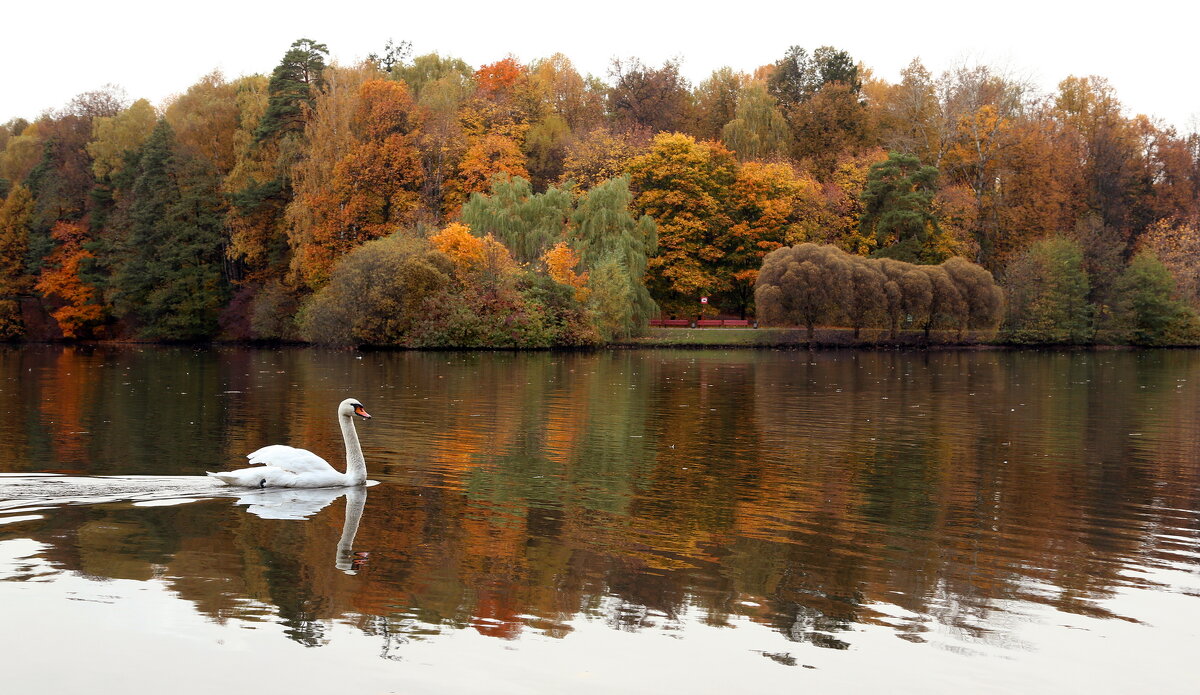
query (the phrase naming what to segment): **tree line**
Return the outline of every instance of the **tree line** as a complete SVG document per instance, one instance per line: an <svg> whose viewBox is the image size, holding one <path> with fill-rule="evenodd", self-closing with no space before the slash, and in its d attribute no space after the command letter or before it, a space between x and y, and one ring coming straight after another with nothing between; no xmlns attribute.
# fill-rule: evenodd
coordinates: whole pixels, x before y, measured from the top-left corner
<svg viewBox="0 0 1200 695"><path fill-rule="evenodd" d="M35 323L40 311L65 338L302 339L326 335L333 283L371 272L405 275L390 263L429 262L445 279L394 280L423 301L398 300L409 318L388 327L327 330L411 344L499 341L499 329L456 326L488 312L454 311L447 291L469 304L495 300L529 329L506 329L504 344L574 344L636 333L654 312L754 315L757 283L767 254L808 242L831 245L851 255L933 266L959 256L992 273L1011 294L1028 278L1026 255L1047 237L1077 242L1085 253L1093 317L1114 314L1116 302L1100 299L1139 254L1154 254L1178 286L1171 298L1193 307L1200 268L1200 138L1142 115L1130 115L1103 77L1066 77L1052 94L986 65L960 65L935 76L917 60L889 83L845 51L792 47L778 61L744 72L729 67L691 85L675 61L614 60L607 76L581 75L565 55L522 63L511 56L477 68L440 53L415 56L399 42L354 66L331 63L327 46L309 39L296 40L270 74L229 78L211 73L159 107L105 87L29 121L16 117L0 127L0 337L53 335ZM501 261L507 280L480 285L434 239L458 224Z"/></svg>

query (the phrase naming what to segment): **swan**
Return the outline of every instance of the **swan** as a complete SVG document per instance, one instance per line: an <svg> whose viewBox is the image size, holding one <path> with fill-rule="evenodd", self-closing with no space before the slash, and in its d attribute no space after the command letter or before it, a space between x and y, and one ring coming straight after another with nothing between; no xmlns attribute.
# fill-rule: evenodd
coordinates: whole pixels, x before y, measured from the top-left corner
<svg viewBox="0 0 1200 695"><path fill-rule="evenodd" d="M339 472L323 459L309 451L284 445L269 445L247 455L249 462L255 467L220 473L206 473L229 486L263 488L272 487L295 488L318 488L360 486L366 482L366 466L352 417L357 415L365 420L372 418L357 399L350 398L340 402L337 413L346 448L346 473Z"/></svg>

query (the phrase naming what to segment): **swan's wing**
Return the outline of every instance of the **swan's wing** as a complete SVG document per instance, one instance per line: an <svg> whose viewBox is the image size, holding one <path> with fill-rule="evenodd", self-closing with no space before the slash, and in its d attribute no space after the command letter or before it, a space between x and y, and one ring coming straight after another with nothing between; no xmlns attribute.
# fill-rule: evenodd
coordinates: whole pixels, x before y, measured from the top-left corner
<svg viewBox="0 0 1200 695"><path fill-rule="evenodd" d="M271 466L294 473L319 473L336 472L325 460L309 451L284 445L269 445L247 455L251 465L260 465Z"/></svg>

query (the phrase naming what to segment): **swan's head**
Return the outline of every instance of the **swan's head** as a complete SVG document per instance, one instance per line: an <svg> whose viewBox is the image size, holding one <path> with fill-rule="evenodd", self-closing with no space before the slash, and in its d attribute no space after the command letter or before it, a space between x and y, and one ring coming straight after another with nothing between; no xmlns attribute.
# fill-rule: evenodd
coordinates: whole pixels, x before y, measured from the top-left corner
<svg viewBox="0 0 1200 695"><path fill-rule="evenodd" d="M370 419L371 417L365 410L361 403L356 399L351 398L345 400L340 403L338 411L339 416L349 418L353 415L357 415L364 419Z"/></svg>

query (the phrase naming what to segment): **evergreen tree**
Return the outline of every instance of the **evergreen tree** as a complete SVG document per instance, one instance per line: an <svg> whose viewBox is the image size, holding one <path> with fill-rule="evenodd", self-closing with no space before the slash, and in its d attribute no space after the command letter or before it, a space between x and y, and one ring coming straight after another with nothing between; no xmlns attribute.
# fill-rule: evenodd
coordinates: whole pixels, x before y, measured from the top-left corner
<svg viewBox="0 0 1200 695"><path fill-rule="evenodd" d="M256 142L290 133L299 134L303 132L306 113L312 109L314 99L322 84L322 76L325 66L324 58L328 55L327 47L310 39L303 38L294 42L272 74L268 87L268 105L253 135Z"/></svg>
<svg viewBox="0 0 1200 695"><path fill-rule="evenodd" d="M222 273L223 249L222 202L217 174L200 161L176 151L172 129L162 119L144 145L132 189L129 236L124 251L126 257L113 280L114 304L119 312L135 320L140 337L151 339L188 340L211 338L217 331L217 317L229 290Z"/></svg>
<svg viewBox="0 0 1200 695"><path fill-rule="evenodd" d="M916 263L938 263L945 259L939 243L941 231L933 211L933 198L937 188L938 170L931 166L922 166L916 156L892 152L885 161L872 165L868 174L866 187L861 195L863 213L860 219L860 235L876 238L879 249L875 255Z"/></svg>

